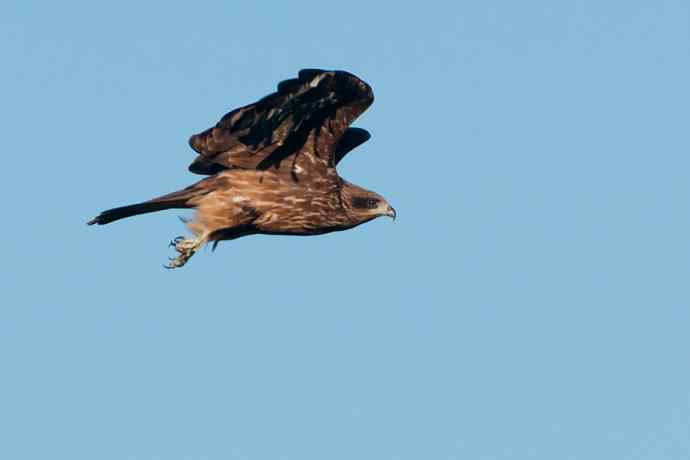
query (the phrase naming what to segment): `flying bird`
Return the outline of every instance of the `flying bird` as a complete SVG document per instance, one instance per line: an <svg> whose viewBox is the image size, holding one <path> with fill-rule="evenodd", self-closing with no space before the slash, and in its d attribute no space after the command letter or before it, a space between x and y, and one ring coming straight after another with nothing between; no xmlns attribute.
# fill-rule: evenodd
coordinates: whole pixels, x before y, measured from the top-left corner
<svg viewBox="0 0 690 460"><path fill-rule="evenodd" d="M349 229L381 216L396 217L396 211L382 196L346 181L338 175L336 167L345 155L371 137L365 129L350 127L351 123L371 105L374 99L371 86L349 72L304 69L294 78L279 83L276 91L254 103L234 110L223 116L215 126L190 137L189 144L198 155L188 168L192 173L210 176L181 190L140 203L106 210L87 223L103 225L131 216L174 208L192 208L196 210L195 219L185 222L194 237L177 237L170 243L178 253L165 267L170 268L182 267L205 243L212 242L214 250L218 242L256 234L283 235L314 235Z"/></svg>

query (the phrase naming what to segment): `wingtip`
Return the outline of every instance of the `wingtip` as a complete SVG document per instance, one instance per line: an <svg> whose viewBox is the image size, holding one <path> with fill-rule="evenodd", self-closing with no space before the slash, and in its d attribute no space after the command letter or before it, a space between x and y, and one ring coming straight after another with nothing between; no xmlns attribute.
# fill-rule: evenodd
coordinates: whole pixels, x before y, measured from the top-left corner
<svg viewBox="0 0 690 460"><path fill-rule="evenodd" d="M362 143L369 140L371 137L371 133L367 130L363 128L357 127L352 127L352 126L348 128L348 131L350 131L355 134L362 139Z"/></svg>

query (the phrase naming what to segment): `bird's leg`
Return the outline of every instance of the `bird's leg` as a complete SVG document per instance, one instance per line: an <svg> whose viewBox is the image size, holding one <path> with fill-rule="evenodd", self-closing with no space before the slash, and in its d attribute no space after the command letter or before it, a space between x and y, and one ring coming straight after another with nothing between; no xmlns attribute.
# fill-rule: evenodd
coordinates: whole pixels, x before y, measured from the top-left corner
<svg viewBox="0 0 690 460"><path fill-rule="evenodd" d="M180 236L171 241L169 246L174 246L179 255L174 258L170 258L170 263L164 267L171 269L182 267L194 254L205 241L205 238L201 237L192 239L185 238Z"/></svg>

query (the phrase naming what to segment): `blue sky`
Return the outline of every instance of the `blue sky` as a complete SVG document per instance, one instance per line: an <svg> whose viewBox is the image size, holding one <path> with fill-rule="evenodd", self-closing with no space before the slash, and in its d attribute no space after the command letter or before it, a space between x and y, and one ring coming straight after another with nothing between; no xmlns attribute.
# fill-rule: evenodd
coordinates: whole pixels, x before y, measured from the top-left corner
<svg viewBox="0 0 690 460"><path fill-rule="evenodd" d="M685 1L474 1L401 3L341 2L6 2L0 7L1 121L4 136L2 306L0 310L0 458L15 459L545 459L686 459L690 457L690 224L689 209L690 5ZM169 240L185 231L172 210L93 229L83 223L99 211L173 191L198 179L185 170L193 155L186 143L189 135L211 126L224 112L257 99L304 67L348 69L373 85L377 102L355 123L372 131L372 139L347 157L338 169L346 179L382 194L398 209L398 221L380 219L347 232L309 238L251 236L198 254L183 270L163 270Z"/></svg>

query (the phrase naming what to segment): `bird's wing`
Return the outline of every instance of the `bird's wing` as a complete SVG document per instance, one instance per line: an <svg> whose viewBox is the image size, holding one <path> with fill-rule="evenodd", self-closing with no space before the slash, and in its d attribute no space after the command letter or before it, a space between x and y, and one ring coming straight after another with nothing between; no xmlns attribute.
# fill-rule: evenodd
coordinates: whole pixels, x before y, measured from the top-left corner
<svg viewBox="0 0 690 460"><path fill-rule="evenodd" d="M340 162L345 155L363 143L370 139L371 135L367 130L360 128L351 128L346 128L346 130L338 142L335 151L334 161L336 165Z"/></svg>
<svg viewBox="0 0 690 460"><path fill-rule="evenodd" d="M348 72L306 69L300 71L297 78L284 81L279 84L277 91L252 104L229 112L213 127L190 138L189 144L199 155L189 167L190 171L201 174L213 174L227 168L237 168L265 170L271 168L279 171L294 172L291 168L307 172L311 169L331 168L350 150L365 141L369 134L363 130L347 128L373 101L373 93L368 84ZM298 160L298 156L306 157Z"/></svg>

